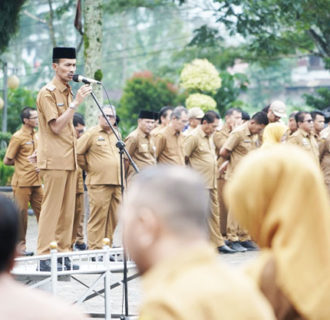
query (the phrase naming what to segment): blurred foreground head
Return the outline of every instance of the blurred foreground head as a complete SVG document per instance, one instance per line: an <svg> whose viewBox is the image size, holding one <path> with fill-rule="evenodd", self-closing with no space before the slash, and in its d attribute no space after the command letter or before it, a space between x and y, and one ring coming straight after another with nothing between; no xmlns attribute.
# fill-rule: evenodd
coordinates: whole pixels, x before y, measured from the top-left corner
<svg viewBox="0 0 330 320"><path fill-rule="evenodd" d="M169 249L176 250L175 246L181 244L191 244L197 241L206 241L208 234L207 222L209 211L209 200L207 190L202 182L202 178L191 169L181 167L155 166L146 169L136 176L129 189L122 208L124 245L142 273L147 270L162 257L163 253Z"/></svg>
<svg viewBox="0 0 330 320"><path fill-rule="evenodd" d="M261 149L250 154L240 163L225 191L225 197L228 205L232 210L239 223L246 229L261 248L263 253L259 261L272 261L274 269L274 280L269 277L268 282L274 281L289 301L303 318L310 319L323 319L330 318L330 305L328 300L330 295L330 204L320 169L306 152L298 147L290 145L277 145L267 149Z"/></svg>
<svg viewBox="0 0 330 320"><path fill-rule="evenodd" d="M0 273L9 272L13 265L14 257L15 259L16 246L18 238L18 228L19 226L18 211L16 207L12 201L8 198L0 195Z"/></svg>

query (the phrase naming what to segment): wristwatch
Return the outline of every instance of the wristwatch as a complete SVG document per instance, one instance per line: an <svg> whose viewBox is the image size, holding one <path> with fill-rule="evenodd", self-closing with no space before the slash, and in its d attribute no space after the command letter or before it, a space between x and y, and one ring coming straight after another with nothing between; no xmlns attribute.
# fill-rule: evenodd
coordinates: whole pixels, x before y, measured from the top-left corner
<svg viewBox="0 0 330 320"><path fill-rule="evenodd" d="M69 108L75 110L77 107L75 103L73 102L72 102L69 104Z"/></svg>

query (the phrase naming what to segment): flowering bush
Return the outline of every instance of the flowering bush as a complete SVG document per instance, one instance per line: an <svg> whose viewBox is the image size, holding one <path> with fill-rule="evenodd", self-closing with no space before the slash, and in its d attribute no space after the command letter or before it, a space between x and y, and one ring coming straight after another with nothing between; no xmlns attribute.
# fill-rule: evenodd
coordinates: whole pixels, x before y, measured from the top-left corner
<svg viewBox="0 0 330 320"><path fill-rule="evenodd" d="M205 112L209 110L216 110L216 105L217 107L216 101L211 97L207 95L196 93L194 94L192 94L186 99L185 104L188 109L195 107L199 107L200 108Z"/></svg>
<svg viewBox="0 0 330 320"><path fill-rule="evenodd" d="M188 89L214 93L221 87L221 79L218 72L214 66L206 59L194 59L190 64L186 64L183 69L180 76L180 82L183 88Z"/></svg>

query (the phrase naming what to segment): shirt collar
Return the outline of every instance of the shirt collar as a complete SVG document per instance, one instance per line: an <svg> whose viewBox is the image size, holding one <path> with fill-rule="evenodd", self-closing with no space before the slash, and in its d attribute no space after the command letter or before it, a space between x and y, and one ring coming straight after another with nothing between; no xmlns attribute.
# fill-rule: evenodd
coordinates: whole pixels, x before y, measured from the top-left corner
<svg viewBox="0 0 330 320"><path fill-rule="evenodd" d="M65 92L63 91L69 90L69 92L71 92L71 88L69 84L67 85L66 86L63 82L59 81L55 76L52 81L52 82L55 86L60 92Z"/></svg>

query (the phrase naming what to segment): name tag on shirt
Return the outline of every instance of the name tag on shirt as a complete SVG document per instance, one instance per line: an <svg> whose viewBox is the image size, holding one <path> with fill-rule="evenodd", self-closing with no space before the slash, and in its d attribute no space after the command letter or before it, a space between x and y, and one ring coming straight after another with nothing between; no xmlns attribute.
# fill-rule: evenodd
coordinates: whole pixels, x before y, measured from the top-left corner
<svg viewBox="0 0 330 320"><path fill-rule="evenodd" d="M32 145L33 143L33 141L29 141L24 144L28 145Z"/></svg>
<svg viewBox="0 0 330 320"><path fill-rule="evenodd" d="M64 103L58 103L57 106L59 107L63 107L64 105Z"/></svg>
<svg viewBox="0 0 330 320"><path fill-rule="evenodd" d="M97 140L98 141L105 141L105 139L101 136L99 136Z"/></svg>

